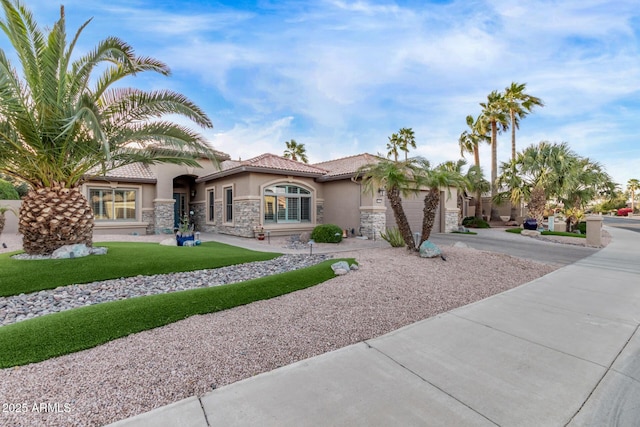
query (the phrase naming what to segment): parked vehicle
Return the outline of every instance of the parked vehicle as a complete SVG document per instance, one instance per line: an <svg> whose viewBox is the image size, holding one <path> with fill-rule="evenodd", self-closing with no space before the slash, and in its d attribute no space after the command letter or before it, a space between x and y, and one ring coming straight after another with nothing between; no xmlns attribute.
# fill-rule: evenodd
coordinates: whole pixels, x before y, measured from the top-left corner
<svg viewBox="0 0 640 427"><path fill-rule="evenodd" d="M617 210L617 216L628 216L631 212L632 214L632 209L630 208L621 208Z"/></svg>

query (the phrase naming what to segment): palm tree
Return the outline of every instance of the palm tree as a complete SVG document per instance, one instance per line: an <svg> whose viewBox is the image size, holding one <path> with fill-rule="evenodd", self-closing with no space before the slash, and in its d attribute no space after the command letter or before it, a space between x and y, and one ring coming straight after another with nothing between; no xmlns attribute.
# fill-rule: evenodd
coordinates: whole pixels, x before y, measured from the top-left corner
<svg viewBox="0 0 640 427"><path fill-rule="evenodd" d="M511 126L512 160L515 160L516 156L516 129L519 129L519 121L528 115L535 106L543 107L544 105L543 101L539 98L529 95L525 93L526 87L526 83L519 84L512 81L511 85L506 88L503 95L505 104L509 114L509 119Z"/></svg>
<svg viewBox="0 0 640 427"><path fill-rule="evenodd" d="M386 147L388 151L387 154L387 158L390 159L393 155L393 160L397 163L399 152L402 142L398 134L394 133L388 138L389 142L388 142Z"/></svg>
<svg viewBox="0 0 640 427"><path fill-rule="evenodd" d="M480 166L472 165L467 171L464 177L466 189L471 193L476 195L475 216L477 218L482 218L482 194L490 190L490 183L486 179L483 171Z"/></svg>
<svg viewBox="0 0 640 427"><path fill-rule="evenodd" d="M516 129L519 129L520 120L528 115L535 106L545 106L541 99L525 93L526 87L526 83L520 84L513 82L504 90L504 101L509 114L509 119L511 130L511 159L515 162L516 154ZM516 205L511 203L510 219L515 220Z"/></svg>
<svg viewBox="0 0 640 427"><path fill-rule="evenodd" d="M306 149L304 144L299 144L293 139L285 142L286 146L284 153L284 157L296 161L301 161L308 164L308 159L306 155Z"/></svg>
<svg viewBox="0 0 640 427"><path fill-rule="evenodd" d="M358 169L356 176L362 178L362 184L366 191L374 192L382 187L385 191L393 212L396 223L406 245L409 250L415 251L415 243L412 235L410 226L402 205L402 196L407 196L412 193L416 192L412 177L417 173L414 160L410 160L403 162L394 161L387 159L382 159L378 163L365 165Z"/></svg>
<svg viewBox="0 0 640 427"><path fill-rule="evenodd" d="M450 187L462 188L464 185L464 180L460 172L460 168L465 163L455 162L446 162L432 169L427 159L419 159L418 162L420 168L415 177L418 188L426 188L428 191L424 199L422 230L422 234L418 247L429 238L434 224L437 210L440 203L440 188L447 188L450 196Z"/></svg>
<svg viewBox="0 0 640 427"><path fill-rule="evenodd" d="M632 212L635 212L635 194L639 187L640 189L640 181L637 179L630 179L627 183L627 188L630 193L631 199L631 206Z"/></svg>
<svg viewBox="0 0 640 427"><path fill-rule="evenodd" d="M459 143L462 157L464 157L464 153L473 153L474 157L474 165L478 168L480 168L479 148L480 142L485 142L490 143L490 138L488 137L486 132L482 127L481 117L479 117L474 120L473 116L469 115L466 118L466 122L469 129L462 132L459 138ZM482 218L482 193L480 190L484 186L474 186L475 190L475 218ZM490 188L487 188L481 191L488 191ZM477 175L477 171L473 173Z"/></svg>
<svg viewBox="0 0 640 427"><path fill-rule="evenodd" d="M408 156L409 148L417 148L414 132L411 128L401 128L398 133L399 147L400 150L404 151L405 155L405 161L408 160Z"/></svg>
<svg viewBox="0 0 640 427"><path fill-rule="evenodd" d="M507 130L509 122L504 98L499 92L494 90L487 97L487 102L479 104L483 109L481 116L482 129L490 128L491 134L491 199L493 200L498 193L496 184L498 167L497 160L497 133ZM493 201L490 204L490 220L500 220L497 211L493 206Z"/></svg>
<svg viewBox="0 0 640 427"><path fill-rule="evenodd" d="M583 214L586 205L602 193L613 191L615 185L610 177L605 171L601 164L587 158L577 157L570 164L570 168L561 172L565 175L564 184L556 198L564 206L564 210L566 217L566 232L571 231L572 224L578 221L577 215Z"/></svg>
<svg viewBox="0 0 640 427"><path fill-rule="evenodd" d="M29 254L47 254L64 244L81 243L92 245L93 213L79 186L93 173L103 173L114 168L137 162L149 163L168 162L197 167L196 154L204 154L213 159L213 151L199 133L161 118L166 114L178 114L203 127L211 127L211 122L203 111L182 95L169 91L148 92L121 86L122 78L149 71L169 76L170 72L165 64L152 58L136 56L130 46L118 38L108 36L86 55L75 55L74 49L82 32L90 21L85 22L77 31L71 43L67 44L64 8L51 29L43 33L30 12L19 0L0 0L4 14L0 27L13 47L20 66L19 71L14 68L4 51L0 50L0 171L28 183L30 190L23 200L20 212L19 231L23 236L23 248Z"/></svg>

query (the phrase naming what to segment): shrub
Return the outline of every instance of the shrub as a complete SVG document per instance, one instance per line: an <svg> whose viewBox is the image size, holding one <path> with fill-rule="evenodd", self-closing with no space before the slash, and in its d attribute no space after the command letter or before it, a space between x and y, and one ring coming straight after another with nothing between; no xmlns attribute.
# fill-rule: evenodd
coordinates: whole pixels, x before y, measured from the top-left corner
<svg viewBox="0 0 640 427"><path fill-rule="evenodd" d="M387 228L386 231L381 233L381 237L386 241L393 247L404 247L405 243L401 233L397 226L392 228Z"/></svg>
<svg viewBox="0 0 640 427"><path fill-rule="evenodd" d="M472 217L465 217L462 222L462 225L466 227L473 228L490 228L490 227L489 223L484 220L480 218Z"/></svg>
<svg viewBox="0 0 640 427"><path fill-rule="evenodd" d="M581 221L576 225L576 229L580 231L581 234L586 235L586 223L585 221Z"/></svg>
<svg viewBox="0 0 640 427"><path fill-rule="evenodd" d="M337 243L341 242L342 238L343 231L339 226L332 224L323 224L315 227L311 234L311 239L318 243Z"/></svg>
<svg viewBox="0 0 640 427"><path fill-rule="evenodd" d="M16 190L11 183L5 180L0 179L0 200L19 200L20 196Z"/></svg>

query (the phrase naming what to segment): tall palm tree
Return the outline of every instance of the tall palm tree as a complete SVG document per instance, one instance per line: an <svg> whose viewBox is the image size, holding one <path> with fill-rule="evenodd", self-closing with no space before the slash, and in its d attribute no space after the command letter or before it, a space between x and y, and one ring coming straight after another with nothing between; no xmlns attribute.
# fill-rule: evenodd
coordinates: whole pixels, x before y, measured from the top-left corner
<svg viewBox="0 0 640 427"><path fill-rule="evenodd" d="M399 150L401 150L402 141L397 133L393 133L388 139L389 142L387 143L386 147L388 151L387 154L387 158L390 160L393 155L393 159L396 163L398 160Z"/></svg>
<svg viewBox="0 0 640 427"><path fill-rule="evenodd" d="M401 128L398 133L399 147L400 150L404 151L405 155L405 161L408 160L408 153L410 148L417 149L414 132L411 128Z"/></svg>
<svg viewBox="0 0 640 427"><path fill-rule="evenodd" d="M0 0L4 14L0 21L0 27L15 51L20 67L16 71L5 52L0 49L0 171L29 183L31 190L23 199L20 211L19 231L23 236L23 248L29 254L46 254L65 244L92 243L93 213L79 186L94 172L103 173L111 169L136 162L152 163L167 162L197 166L196 154L204 154L213 159L213 151L199 133L161 118L166 114L179 114L204 127L211 127L211 122L203 111L182 95L169 91L146 91L122 87L121 79L148 71L169 75L168 66L152 58L136 56L130 46L118 38L109 37L99 42L94 49L83 55L74 54L74 49L82 32L91 20L87 21L77 30L71 42L67 44L64 8L50 30L42 31L25 5L18 0Z"/></svg>
<svg viewBox="0 0 640 427"><path fill-rule="evenodd" d="M301 161L308 164L308 159L306 155L306 149L304 144L299 144L293 139L285 142L286 146L284 153L284 157L291 159L295 161Z"/></svg>
<svg viewBox="0 0 640 427"><path fill-rule="evenodd" d="M511 85L506 88L503 95L505 104L509 114L509 119L511 130L511 149L512 155L511 159L515 161L516 155L516 129L519 129L519 121L530 113L535 106L543 107L544 103L541 99L525 93L526 87L526 83L519 84L512 81Z"/></svg>
<svg viewBox="0 0 640 427"><path fill-rule="evenodd" d="M440 203L440 188L447 188L450 196L450 187L462 188L464 185L464 180L459 170L464 163L456 162L447 162L432 168L428 160L424 159L418 159L420 168L415 177L418 188L424 188L428 189L424 199L422 230L422 234L418 247L429 238L434 224L437 210Z"/></svg>
<svg viewBox="0 0 640 427"><path fill-rule="evenodd" d="M635 212L635 195L636 191L640 188L640 181L637 179L630 179L627 183L627 188L630 193L631 199L631 204L632 212Z"/></svg>
<svg viewBox="0 0 640 427"><path fill-rule="evenodd" d="M504 98L500 92L493 90L487 97L487 102L479 104L483 108L481 116L482 129L490 128L491 133L491 199L493 200L497 194L497 184L496 184L498 168L497 159L497 133L504 131L508 128L509 121L507 113L507 109ZM490 203L490 220L499 220L498 212L494 207L492 201Z"/></svg>
<svg viewBox="0 0 640 427"><path fill-rule="evenodd" d="M466 122L469 129L462 132L459 138L459 144L462 156L464 157L464 153L473 153L474 157L474 165L478 168L480 168L479 145L483 142L490 143L490 139L482 125L481 117L479 117L474 120L473 116L469 115L466 118ZM485 187L477 185L475 187L475 218L482 218L482 193L480 190ZM482 190L488 192L489 188ZM477 170L473 173L477 175Z"/></svg>
<svg viewBox="0 0 640 427"><path fill-rule="evenodd" d="M509 119L511 131L511 159L515 162L516 154L516 131L519 127L520 120L527 116L535 106L545 106L541 99L525 93L526 87L526 83L519 84L512 81L510 86L506 87L503 95L505 104L509 114ZM510 219L515 220L516 205L511 203Z"/></svg>
<svg viewBox="0 0 640 427"><path fill-rule="evenodd" d="M366 191L374 192L380 188L384 189L392 209L396 223L408 249L414 251L416 247L411 231L411 229L402 204L402 196L407 196L416 191L414 187L413 177L417 172L414 160L403 161L393 161L389 159L382 159L378 163L365 165L358 169L356 176L362 178L362 184Z"/></svg>

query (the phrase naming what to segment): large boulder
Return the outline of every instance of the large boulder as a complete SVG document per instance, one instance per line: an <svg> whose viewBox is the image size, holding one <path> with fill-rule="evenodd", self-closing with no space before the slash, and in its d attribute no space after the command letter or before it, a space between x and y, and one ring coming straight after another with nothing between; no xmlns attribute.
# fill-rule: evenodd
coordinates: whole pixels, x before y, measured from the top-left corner
<svg viewBox="0 0 640 427"><path fill-rule="evenodd" d="M338 275L343 275L347 274L350 270L350 268L349 264L345 261L339 261L337 262L332 264L331 267L335 274Z"/></svg>
<svg viewBox="0 0 640 427"><path fill-rule="evenodd" d="M442 252L436 245L428 240L425 240L420 246L419 251L420 257L427 258L432 258L436 257L441 256Z"/></svg>
<svg viewBox="0 0 640 427"><path fill-rule="evenodd" d="M168 238L163 240L158 244L165 246L177 246L177 242L175 238Z"/></svg>
<svg viewBox="0 0 640 427"><path fill-rule="evenodd" d="M64 259L84 257L91 254L91 249L84 244L73 244L71 245L67 245L57 248L51 255L51 259Z"/></svg>

